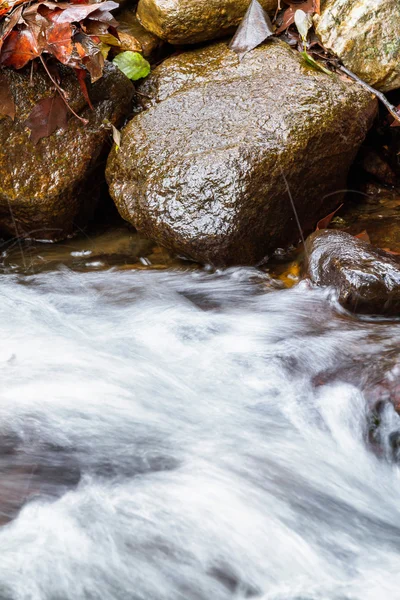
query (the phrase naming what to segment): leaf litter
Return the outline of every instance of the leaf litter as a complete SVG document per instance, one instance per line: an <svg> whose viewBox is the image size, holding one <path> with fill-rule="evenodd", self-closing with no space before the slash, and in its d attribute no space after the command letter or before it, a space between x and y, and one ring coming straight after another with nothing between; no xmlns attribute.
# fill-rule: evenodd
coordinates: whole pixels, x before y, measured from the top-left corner
<svg viewBox="0 0 400 600"><path fill-rule="evenodd" d="M2 0L0 4L0 67L11 67L18 70L37 60L41 62L54 87L55 92L54 96L40 100L24 123L31 131L31 141L35 144L42 138L50 135L57 129L65 129L69 111L83 122L88 122L73 111L66 93L62 87L61 76L56 65L60 64L74 69L82 92L90 108L92 106L86 82L88 77L92 84L102 77L106 55L104 51L105 41L119 47L120 43L117 28L118 24L111 12L120 5L112 0L72 0L56 2L49 0L40 0L36 2L29 0ZM14 119L18 110L11 89L9 81L5 73L0 73L0 115Z"/></svg>

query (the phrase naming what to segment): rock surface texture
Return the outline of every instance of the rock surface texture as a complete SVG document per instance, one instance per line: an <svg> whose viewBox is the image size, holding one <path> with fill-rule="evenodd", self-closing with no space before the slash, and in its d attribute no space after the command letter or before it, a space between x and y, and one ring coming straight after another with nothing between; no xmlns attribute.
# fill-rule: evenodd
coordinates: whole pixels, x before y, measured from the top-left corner
<svg viewBox="0 0 400 600"><path fill-rule="evenodd" d="M137 16L145 28L160 38L170 43L179 45L197 43L222 37L233 32L243 17L249 5L249 0L140 0L138 5ZM259 0L264 9L270 12L275 11L277 4L277 0Z"/></svg>
<svg viewBox="0 0 400 600"><path fill-rule="evenodd" d="M316 31L324 46L340 57L346 67L372 86L384 91L388 91L400 87L400 0L321 0L321 16L316 18L317 24Z"/></svg>
<svg viewBox="0 0 400 600"><path fill-rule="evenodd" d="M48 138L43 138L35 145L29 140L30 130L23 125L31 110L40 99L54 94L54 90L47 76L40 70L33 74L33 86L30 86L30 69L19 72L9 69L0 71L9 79L16 105L17 115L14 123L8 116L0 121L0 232L13 236L53 240L64 238L73 231L74 221L83 222L86 215L92 211L97 197L98 177L88 178L96 167L101 151L109 146L110 132L106 120L114 124L129 112L133 90L130 82L115 66L108 64L105 69L103 78L90 87L89 91L94 107L93 112L89 109L80 91L78 82L72 70L64 69L62 85L68 91L73 109L90 122L84 126L77 118L72 117L65 132L57 131Z"/></svg>
<svg viewBox="0 0 400 600"><path fill-rule="evenodd" d="M307 259L305 269L306 275L314 284L324 286L332 286L337 291L340 303L351 311L359 313L396 315L400 314L400 263L391 255L379 249L375 249L369 244L360 240L345 232L329 230L322 230L314 233L307 239L306 244Z"/></svg>
<svg viewBox="0 0 400 600"><path fill-rule="evenodd" d="M376 109L376 101L359 86L316 71L303 64L302 59L285 44L273 41L249 53L241 63L224 43L172 57L158 67L140 89L142 93L153 97L153 105L133 119L123 131L121 148L110 153L106 174L111 193L122 216L147 235L173 251L205 263L222 264L255 264L276 248L298 240L299 234L285 183L290 187L302 227L310 229L339 202L350 164L373 119Z"/></svg>

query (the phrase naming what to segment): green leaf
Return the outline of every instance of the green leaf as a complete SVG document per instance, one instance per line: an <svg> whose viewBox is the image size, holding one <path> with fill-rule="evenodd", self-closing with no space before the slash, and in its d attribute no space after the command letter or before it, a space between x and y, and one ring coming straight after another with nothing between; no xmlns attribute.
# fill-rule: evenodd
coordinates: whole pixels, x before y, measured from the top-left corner
<svg viewBox="0 0 400 600"><path fill-rule="evenodd" d="M113 61L122 72L130 79L134 81L145 77L150 74L151 67L147 60L145 60L141 54L137 52L125 51L116 56Z"/></svg>
<svg viewBox="0 0 400 600"><path fill-rule="evenodd" d="M303 50L300 54L302 55L307 64L314 68L323 72L331 76L334 74L326 68L321 64L316 61L308 54L306 50Z"/></svg>

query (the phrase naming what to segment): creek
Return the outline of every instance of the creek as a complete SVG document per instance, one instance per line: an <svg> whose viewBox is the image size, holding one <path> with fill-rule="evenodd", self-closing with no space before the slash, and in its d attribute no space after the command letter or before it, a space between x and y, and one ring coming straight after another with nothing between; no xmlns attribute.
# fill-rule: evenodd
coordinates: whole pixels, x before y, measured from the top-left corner
<svg viewBox="0 0 400 600"><path fill-rule="evenodd" d="M108 261L93 249L93 241L67 243L60 258L51 245L24 256L24 268L16 261L18 246L3 253L0 290L1 369L0 438L0 599L5 600L222 600L253 598L263 600L379 600L400 598L400 472L391 441L400 427L400 418L384 397L399 369L400 321L357 318L340 308L331 290L313 289L305 282L284 290L269 273L245 267L218 271L194 268L185 263L154 265L148 256L158 256L129 233L128 249L137 248L137 268L130 268L119 258ZM371 443L371 430L379 420L379 443ZM378 418L372 412L378 398L383 407Z"/></svg>

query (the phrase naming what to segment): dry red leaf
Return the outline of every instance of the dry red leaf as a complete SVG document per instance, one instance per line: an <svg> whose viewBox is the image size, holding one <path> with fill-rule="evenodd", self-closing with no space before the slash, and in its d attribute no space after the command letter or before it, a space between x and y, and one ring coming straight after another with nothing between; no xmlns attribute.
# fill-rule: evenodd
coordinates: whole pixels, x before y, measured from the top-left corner
<svg viewBox="0 0 400 600"><path fill-rule="evenodd" d="M322 229L326 229L328 227L334 216L340 209L343 205L343 202L337 209L329 214L325 217L318 221L316 228L317 231Z"/></svg>
<svg viewBox="0 0 400 600"><path fill-rule="evenodd" d="M75 69L76 74L80 85L81 90L90 108L93 110L93 106L91 102L86 83L86 76L87 74L85 70L81 69Z"/></svg>
<svg viewBox="0 0 400 600"><path fill-rule="evenodd" d="M400 252L397 252L392 250L388 248L382 248L386 253L397 256L400 256Z"/></svg>
<svg viewBox="0 0 400 600"><path fill-rule="evenodd" d="M24 123L25 126L32 130L30 138L33 144L37 144L40 139L49 136L58 129L66 129L67 125L68 109L65 103L58 93L51 97L44 98L37 103Z"/></svg>
<svg viewBox="0 0 400 600"><path fill-rule="evenodd" d="M26 28L21 30L12 30L4 42L0 56L0 64L4 66L11 66L17 69L21 69L23 67L30 61L40 56L41 50L37 40L34 35L29 29Z"/></svg>
<svg viewBox="0 0 400 600"><path fill-rule="evenodd" d="M0 65L20 69L33 60L39 57L58 94L53 97L42 99L33 109L25 123L31 130L31 141L36 144L41 138L50 135L58 128L65 129L68 109L83 122L87 121L76 114L68 104L68 98L61 86L60 76L55 64L59 63L74 68L83 94L90 107L92 106L86 85L86 74L89 73L92 83L103 75L104 58L100 49L101 41L98 35L110 35L118 37L116 29L117 23L110 11L119 7L118 3L111 0L66 0L58 2L51 0L0 0ZM15 118L15 104L7 81L0 78L0 114ZM56 60L47 64L46 57Z"/></svg>
<svg viewBox="0 0 400 600"><path fill-rule="evenodd" d="M363 231L356 235L354 237L365 242L370 243L371 243L370 237L369 236L366 230L363 230Z"/></svg>
<svg viewBox="0 0 400 600"><path fill-rule="evenodd" d="M284 13L282 23L278 29L277 28L276 34L281 33L289 27L294 23L294 18L296 10L302 9L306 13L313 14L315 13L320 14L320 0L285 0L285 3L289 6Z"/></svg>
<svg viewBox="0 0 400 600"><path fill-rule="evenodd" d="M99 46L101 41L85 34L85 22L99 25L103 34L108 32L114 35L117 23L110 11L118 7L117 3L112 0L97 2L92 0L68 2L53 2L49 0L39 1L28 5L23 1L17 0L11 6L7 3L7 11L4 4L0 4L0 17L7 12L8 21L3 20L3 24L0 28L0 65L9 66L20 69L30 61L44 54L53 55L60 63L76 68L85 68L90 74L93 82L102 75L104 63Z"/></svg>
<svg viewBox="0 0 400 600"><path fill-rule="evenodd" d="M4 41L9 34L17 24L22 14L23 6L20 6L14 10L7 20L4 18L0 25L0 51L2 47L4 42Z"/></svg>
<svg viewBox="0 0 400 600"><path fill-rule="evenodd" d="M60 62L67 65L74 61L73 60L74 44L72 38L74 30L70 23L62 23L54 22L46 29L46 50L54 56Z"/></svg>

